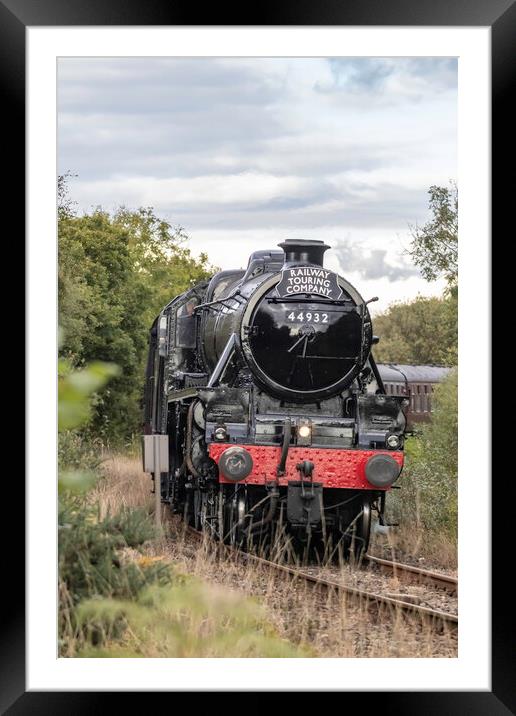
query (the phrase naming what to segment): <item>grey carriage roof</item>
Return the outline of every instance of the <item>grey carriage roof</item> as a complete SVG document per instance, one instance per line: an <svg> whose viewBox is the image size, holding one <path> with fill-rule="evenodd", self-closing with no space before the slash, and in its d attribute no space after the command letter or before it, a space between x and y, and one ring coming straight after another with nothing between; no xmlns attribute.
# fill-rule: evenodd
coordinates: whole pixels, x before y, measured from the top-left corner
<svg viewBox="0 0 516 716"><path fill-rule="evenodd" d="M448 367L440 366L420 365L416 366L412 365L394 364L377 364L381 377L384 382L405 382L405 377L410 382L432 383L442 381L452 369Z"/></svg>

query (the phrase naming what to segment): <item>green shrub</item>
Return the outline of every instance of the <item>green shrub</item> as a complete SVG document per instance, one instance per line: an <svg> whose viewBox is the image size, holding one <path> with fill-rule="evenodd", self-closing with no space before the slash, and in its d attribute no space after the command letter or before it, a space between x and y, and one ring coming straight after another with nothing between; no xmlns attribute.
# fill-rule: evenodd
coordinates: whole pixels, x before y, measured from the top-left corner
<svg viewBox="0 0 516 716"><path fill-rule="evenodd" d="M61 496L68 493L72 495L82 493L89 489L95 482L97 475L95 471L101 460L98 442L87 440L82 432L92 415L92 407L101 390L111 378L119 373L118 367L112 364L97 362L78 370L73 370L70 361L62 358L58 360L58 451L59 491Z"/></svg>
<svg viewBox="0 0 516 716"><path fill-rule="evenodd" d="M101 452L104 446L98 441L94 441L88 440L82 432L74 430L68 430L60 433L58 439L58 461L59 469L64 471L72 469L77 470L96 470L100 465L103 459Z"/></svg>
<svg viewBox="0 0 516 716"><path fill-rule="evenodd" d="M434 410L431 423L422 428L420 434L407 440L405 465L400 481L401 490L393 492L389 499L389 510L393 512L395 520L414 524L434 532L441 531L456 540L457 530L458 420L458 400L457 393L458 375L455 369L435 390L433 401Z"/></svg>
<svg viewBox="0 0 516 716"><path fill-rule="evenodd" d="M162 584L170 582L171 575L170 567L160 561L139 562L123 556L124 550L138 548L154 536L154 527L148 515L142 510L122 510L115 515L109 515L99 520L97 507L89 505L80 497L68 494L60 500L59 519L59 540L60 617L61 651L64 656L75 648L77 640L81 641L80 625L77 616L77 607L85 599L102 597L126 599L135 599L144 587L154 583Z"/></svg>
<svg viewBox="0 0 516 716"><path fill-rule="evenodd" d="M123 510L115 515L99 520L97 508L85 504L78 498L62 503L59 515L59 564L60 578L66 584L76 603L84 598L98 595L128 598L136 595L149 579L148 570L143 570L132 561L126 563L120 559L119 551L128 548L137 548L147 541L154 537L154 529L148 515L142 510ZM152 579L159 576L153 566L151 572Z"/></svg>
<svg viewBox="0 0 516 716"><path fill-rule="evenodd" d="M92 599L81 603L78 613L81 628L86 637L84 645L76 655L80 657L115 657L119 658L158 657L166 658L189 657L206 657L259 658L312 656L309 652L295 647L287 641L280 639L266 620L264 611L260 605L235 593L208 585L189 576L177 575L173 585L167 587L153 586L143 591L135 601L125 601Z"/></svg>
<svg viewBox="0 0 516 716"><path fill-rule="evenodd" d="M74 372L66 361L61 360L59 366L59 502L58 525L59 567L59 655L67 657L179 657L183 656L282 657L302 655L292 645L278 638L268 625L260 609L253 602L228 592L218 590L174 572L173 566L158 558L139 556L135 551L155 536L154 526L144 509L124 509L101 517L99 504L93 504L87 492L98 477L99 451L76 429L84 426L91 417L91 398L117 371L112 365L98 364Z"/></svg>
<svg viewBox="0 0 516 716"><path fill-rule="evenodd" d="M373 323L375 332L380 338L379 344L375 346L373 352L376 361L380 363L395 363L419 365L432 364L457 365L458 294L456 290L450 290L442 298L417 296L413 301L392 303L385 312L375 316Z"/></svg>
<svg viewBox="0 0 516 716"><path fill-rule="evenodd" d="M121 208L113 215L99 208L83 215L76 214L67 194L67 175L59 178L58 242L59 246L58 287L59 321L64 331L59 353L77 367L97 361L106 361L120 366L120 372L92 405L92 419L88 429L91 434L119 447L135 432L140 432L144 372L150 326L158 313L171 298L210 276L214 271L209 265L205 254L195 258L186 246L187 237L184 231L157 217L149 207L133 211Z"/></svg>

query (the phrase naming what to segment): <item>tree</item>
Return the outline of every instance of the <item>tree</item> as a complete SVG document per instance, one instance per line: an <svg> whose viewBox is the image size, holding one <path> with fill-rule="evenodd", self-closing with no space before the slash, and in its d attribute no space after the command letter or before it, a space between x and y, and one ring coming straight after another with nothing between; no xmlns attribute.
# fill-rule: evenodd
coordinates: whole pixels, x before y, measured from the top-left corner
<svg viewBox="0 0 516 716"><path fill-rule="evenodd" d="M458 277L458 196L456 184L451 184L449 188L432 185L428 192L430 196L429 206L434 217L422 227L411 227L413 239L409 253L427 281L432 281L442 276L446 279L448 286L442 298L426 298L419 296L412 302L392 304L386 312L376 317L374 321L374 330L382 339L374 351L375 358L380 362L457 365L458 291L457 281Z"/></svg>
<svg viewBox="0 0 516 716"><path fill-rule="evenodd" d="M430 196L429 207L434 217L422 227L410 226L412 238L411 247L408 252L426 280L433 281L440 277L444 277L450 287L456 286L458 278L458 195L457 186L451 183L449 188L432 185L428 192Z"/></svg>
<svg viewBox="0 0 516 716"><path fill-rule="evenodd" d="M128 248L132 264L145 291L147 298L145 320L149 326L159 310L175 295L180 293L206 277L216 270L209 265L207 254L202 252L197 260L186 246L188 235L182 227L174 227L168 222L156 216L152 208L141 208L135 211L121 207L113 216L113 225L128 232Z"/></svg>
<svg viewBox="0 0 516 716"><path fill-rule="evenodd" d="M65 175L59 175L57 183L57 205L59 218L67 216L73 215L76 204L70 197L68 189L68 180L73 177L78 176L66 171Z"/></svg>
<svg viewBox="0 0 516 716"><path fill-rule="evenodd" d="M373 321L374 331L380 338L380 342L374 349L374 357L379 363L427 364L457 365L457 293L451 293L442 298L428 298L419 296L413 301L405 303L393 303L386 312L375 317Z"/></svg>
<svg viewBox="0 0 516 716"><path fill-rule="evenodd" d="M59 320L63 333L60 355L66 357L74 367L98 360L117 364L121 370L120 376L113 380L98 400L89 431L110 440L122 441L139 431L140 409L148 331L153 319L170 299L213 273L205 254L196 259L184 245L187 237L183 229L173 229L169 223L156 217L151 207L130 211L122 207L114 216L99 208L81 216L75 215L72 204L67 200L66 179L60 177L58 222L59 259L58 282Z"/></svg>

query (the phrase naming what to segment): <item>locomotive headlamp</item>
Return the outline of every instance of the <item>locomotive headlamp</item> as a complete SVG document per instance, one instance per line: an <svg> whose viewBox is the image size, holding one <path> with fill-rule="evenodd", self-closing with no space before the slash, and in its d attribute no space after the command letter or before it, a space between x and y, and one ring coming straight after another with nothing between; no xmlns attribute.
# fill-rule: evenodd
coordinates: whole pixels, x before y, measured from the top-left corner
<svg viewBox="0 0 516 716"><path fill-rule="evenodd" d="M375 454L367 462L365 468L365 474L368 482L377 487L388 488L396 481L400 473L400 467L391 455L385 454Z"/></svg>
<svg viewBox="0 0 516 716"><path fill-rule="evenodd" d="M225 449L219 460L219 469L226 479L237 482L247 477L251 472L253 468L253 461L250 453L244 448L236 446Z"/></svg>
<svg viewBox="0 0 516 716"><path fill-rule="evenodd" d="M214 433L214 439L220 441L224 441L227 437L227 432L225 427L223 426L219 426L215 428Z"/></svg>
<svg viewBox="0 0 516 716"><path fill-rule="evenodd" d="M387 437L386 443L387 445L390 449L395 449L399 447L400 445L400 439L397 435L393 434L392 434Z"/></svg>
<svg viewBox="0 0 516 716"><path fill-rule="evenodd" d="M297 429L297 444L300 446L306 446L311 444L312 428L310 421L305 419L298 420Z"/></svg>

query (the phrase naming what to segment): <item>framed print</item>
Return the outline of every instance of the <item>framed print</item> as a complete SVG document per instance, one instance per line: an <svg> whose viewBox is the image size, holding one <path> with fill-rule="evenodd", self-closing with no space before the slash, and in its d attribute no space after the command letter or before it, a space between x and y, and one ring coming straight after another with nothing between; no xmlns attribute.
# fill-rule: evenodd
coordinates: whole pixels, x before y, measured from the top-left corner
<svg viewBox="0 0 516 716"><path fill-rule="evenodd" d="M200 23L188 6L157 3L72 3L1 0L0 23L8 202L18 233L27 234L27 446L24 519L17 509L6 556L12 605L4 628L1 703L6 714L39 711L86 713L126 691L340 691L366 694L379 709L390 703L401 713L511 713L515 711L510 611L502 582L508 561L506 481L489 467L496 432L490 429L491 246L507 231L511 188L501 172L513 147L509 103L514 77L515 5L509 0L467 5L384 3L263 6L251 12L206 9ZM184 521L227 542L201 564L197 536L185 532ZM263 571L274 555L291 581L280 587ZM11 505L22 505L18 459L9 488ZM285 605L305 603L295 620L280 617ZM401 466L415 488L396 491ZM411 515L405 532L392 530L400 515ZM409 324L418 336L418 354L405 331ZM362 592L370 597L364 610L352 605ZM223 577L224 549L234 556ZM313 583L300 593L299 579ZM55 367L59 359L59 403Z"/></svg>

